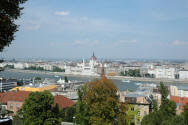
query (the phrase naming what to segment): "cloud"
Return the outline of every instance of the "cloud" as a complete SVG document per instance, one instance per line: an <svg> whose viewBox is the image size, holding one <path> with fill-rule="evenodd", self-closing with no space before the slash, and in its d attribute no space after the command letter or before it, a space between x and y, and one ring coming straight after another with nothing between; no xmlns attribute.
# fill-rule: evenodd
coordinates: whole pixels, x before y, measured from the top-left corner
<svg viewBox="0 0 188 125"><path fill-rule="evenodd" d="M116 41L115 45L120 45L129 44L133 44L137 43L137 40L121 40L117 42Z"/></svg>
<svg viewBox="0 0 188 125"><path fill-rule="evenodd" d="M181 41L177 40L172 43L172 44L176 46L184 45L188 45L188 41Z"/></svg>
<svg viewBox="0 0 188 125"><path fill-rule="evenodd" d="M100 43L99 40L76 40L72 42L71 41L71 45L75 45L86 46L94 46L99 44Z"/></svg>
<svg viewBox="0 0 188 125"><path fill-rule="evenodd" d="M57 11L59 12L55 12L55 15L61 16L65 16L70 15L70 12L66 11Z"/></svg>

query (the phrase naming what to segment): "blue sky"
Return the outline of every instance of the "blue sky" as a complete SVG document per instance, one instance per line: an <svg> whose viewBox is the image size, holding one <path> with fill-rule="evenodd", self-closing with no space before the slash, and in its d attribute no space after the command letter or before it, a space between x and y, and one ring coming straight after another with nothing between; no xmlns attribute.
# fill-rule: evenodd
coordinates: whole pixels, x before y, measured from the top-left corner
<svg viewBox="0 0 188 125"><path fill-rule="evenodd" d="M20 26L15 39L10 46L3 51L3 56L11 58L36 58L40 57L59 58L75 58L90 57L93 51L95 51L97 57L104 58L137 58L160 59L188 59L188 0L29 0L24 6L23 15L17 22Z"/></svg>

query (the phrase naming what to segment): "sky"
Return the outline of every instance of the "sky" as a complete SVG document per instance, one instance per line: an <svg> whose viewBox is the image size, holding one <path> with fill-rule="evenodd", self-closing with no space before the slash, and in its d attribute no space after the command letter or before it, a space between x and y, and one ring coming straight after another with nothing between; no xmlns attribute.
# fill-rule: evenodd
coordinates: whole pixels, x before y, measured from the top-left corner
<svg viewBox="0 0 188 125"><path fill-rule="evenodd" d="M139 59L143 58L148 59L188 59L188 0L29 0L23 5L24 7L23 14L20 19L15 22L20 25L19 30L15 35L15 39L10 46L5 49L1 56L9 58L86 58L90 57L94 51L97 58L132 58Z"/></svg>

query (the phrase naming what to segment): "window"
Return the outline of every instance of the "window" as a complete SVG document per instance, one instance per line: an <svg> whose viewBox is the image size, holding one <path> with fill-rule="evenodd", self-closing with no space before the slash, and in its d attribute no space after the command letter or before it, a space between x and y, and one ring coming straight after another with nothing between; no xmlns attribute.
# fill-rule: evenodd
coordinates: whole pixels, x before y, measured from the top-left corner
<svg viewBox="0 0 188 125"><path fill-rule="evenodd" d="M148 112L144 111L144 115L147 115L147 113Z"/></svg>
<svg viewBox="0 0 188 125"><path fill-rule="evenodd" d="M16 104L16 107L19 111L20 107L20 104Z"/></svg>
<svg viewBox="0 0 188 125"><path fill-rule="evenodd" d="M13 109L13 104L11 102L10 107L10 109Z"/></svg>
<svg viewBox="0 0 188 125"><path fill-rule="evenodd" d="M140 111L138 111L138 116L140 116Z"/></svg>
<svg viewBox="0 0 188 125"><path fill-rule="evenodd" d="M134 107L131 107L131 111L134 111Z"/></svg>

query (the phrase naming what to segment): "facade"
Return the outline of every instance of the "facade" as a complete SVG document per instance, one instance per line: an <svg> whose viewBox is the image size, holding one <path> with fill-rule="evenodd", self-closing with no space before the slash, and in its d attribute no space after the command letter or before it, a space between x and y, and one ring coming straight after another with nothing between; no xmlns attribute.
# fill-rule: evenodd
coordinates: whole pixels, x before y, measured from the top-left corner
<svg viewBox="0 0 188 125"><path fill-rule="evenodd" d="M24 64L22 63L14 63L14 68L17 69L24 69Z"/></svg>
<svg viewBox="0 0 188 125"><path fill-rule="evenodd" d="M170 68L162 66L159 66L153 69L149 69L148 72L150 75L155 77L156 78L162 78L171 79L175 79L175 76L176 72L175 68Z"/></svg>
<svg viewBox="0 0 188 125"><path fill-rule="evenodd" d="M184 97L188 97L188 90L186 90L178 89L177 86L172 86L171 84L170 89L170 95L173 96Z"/></svg>
<svg viewBox="0 0 188 125"><path fill-rule="evenodd" d="M74 66L65 66L65 73L70 74L74 74L89 75L97 75L97 65L98 67L97 59L94 54L93 52L93 55L91 57L89 62L87 62L83 59L82 63L78 63Z"/></svg>
<svg viewBox="0 0 188 125"><path fill-rule="evenodd" d="M6 79L0 78L0 92L4 92L9 90L15 87L16 85L17 80L15 79Z"/></svg>
<svg viewBox="0 0 188 125"><path fill-rule="evenodd" d="M128 107L128 113L130 116L132 120L131 123L135 125L140 125L142 120L144 116L149 114L150 112L150 105L149 104L137 103L131 103L133 104L129 104Z"/></svg>
<svg viewBox="0 0 188 125"><path fill-rule="evenodd" d="M45 64L38 66L42 68L45 70L52 71L53 70L53 66L49 64Z"/></svg>
<svg viewBox="0 0 188 125"><path fill-rule="evenodd" d="M179 79L186 80L188 80L188 70L183 70L179 71Z"/></svg>

